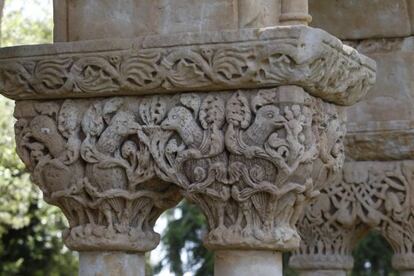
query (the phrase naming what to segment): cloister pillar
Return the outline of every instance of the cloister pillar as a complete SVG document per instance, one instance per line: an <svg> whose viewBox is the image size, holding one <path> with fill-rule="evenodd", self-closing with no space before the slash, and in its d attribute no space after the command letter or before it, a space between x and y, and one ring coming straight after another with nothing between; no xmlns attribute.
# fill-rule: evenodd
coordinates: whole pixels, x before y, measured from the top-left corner
<svg viewBox="0 0 414 276"><path fill-rule="evenodd" d="M341 106L355 104L375 82L375 63L322 30L310 28L302 24L281 27L283 13L305 12L305 1L294 1L300 6L282 4L280 0L243 1L225 0L169 0L165 1L141 0L120 1L104 0L55 1L55 40L60 44L17 47L0 50L0 92L15 101L17 151L31 173L33 181L42 189L46 201L61 208L70 224L63 237L69 249L81 251L81 276L122 270L127 275L141 275L143 271L143 253L157 247L160 236L153 231L154 224L163 211L174 206L184 197L198 206L206 216L209 228L203 243L216 253L215 275L219 276L250 275L281 275L281 252L298 248L300 239L295 226L304 208L341 168L344 160L343 144L345 119ZM292 24L301 23L303 17L294 17ZM265 7L274 7L274 15Z"/></svg>
<svg viewBox="0 0 414 276"><path fill-rule="evenodd" d="M378 64L377 81L364 100L348 109L347 135L345 139L347 161L344 166L343 174L338 183L322 191L323 199L319 199L299 222L299 232L304 240L300 250L296 251L291 263L298 268L303 268L299 259L315 260L315 252L325 252L325 244L342 244L345 240L337 233L339 228L341 233L348 229L362 229L349 232L346 254L350 256L354 241L361 239L368 230L378 231L388 241L394 252L392 263L394 269L405 275L413 275L414 260L413 255L414 234L413 230L413 187L414 131L413 95L414 45L413 47L414 23L412 1L399 0L391 1L384 0L376 1L365 0L355 1L342 0L332 1L309 0L310 12L313 17L312 26L326 30L357 50L375 60ZM321 268L337 266L339 262L335 258L328 259L320 266L316 263L310 269L317 273Z"/></svg>

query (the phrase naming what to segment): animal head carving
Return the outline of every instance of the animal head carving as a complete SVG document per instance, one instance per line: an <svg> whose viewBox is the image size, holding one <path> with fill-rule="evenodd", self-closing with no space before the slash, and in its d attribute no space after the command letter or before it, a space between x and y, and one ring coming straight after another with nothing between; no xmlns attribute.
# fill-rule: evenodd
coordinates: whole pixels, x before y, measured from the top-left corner
<svg viewBox="0 0 414 276"><path fill-rule="evenodd" d="M161 127L164 128L162 129L179 131L190 126L188 125L194 121L194 119L192 114L187 108L181 107L174 107L174 108L170 110L166 119L162 122Z"/></svg>
<svg viewBox="0 0 414 276"><path fill-rule="evenodd" d="M262 124L268 124L272 126L277 127L282 126L284 122L286 122L285 118L280 114L280 110L278 107L271 105L266 105L258 110L255 121Z"/></svg>

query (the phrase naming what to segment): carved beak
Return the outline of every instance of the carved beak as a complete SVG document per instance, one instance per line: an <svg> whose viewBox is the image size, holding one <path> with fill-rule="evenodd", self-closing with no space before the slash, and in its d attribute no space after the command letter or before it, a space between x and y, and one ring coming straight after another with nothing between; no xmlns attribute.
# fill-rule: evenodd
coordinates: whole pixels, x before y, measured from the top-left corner
<svg viewBox="0 0 414 276"><path fill-rule="evenodd" d="M173 129L168 118L161 123L161 128L165 130L171 130Z"/></svg>
<svg viewBox="0 0 414 276"><path fill-rule="evenodd" d="M285 119L281 117L276 117L278 118L274 118L277 120L274 120L273 124L277 127L283 127L286 122L286 120Z"/></svg>

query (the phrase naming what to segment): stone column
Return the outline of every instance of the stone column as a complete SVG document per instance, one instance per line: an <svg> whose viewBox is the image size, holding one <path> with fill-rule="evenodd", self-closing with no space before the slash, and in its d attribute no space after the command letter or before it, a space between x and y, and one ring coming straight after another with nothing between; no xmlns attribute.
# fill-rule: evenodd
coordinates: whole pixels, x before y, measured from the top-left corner
<svg viewBox="0 0 414 276"><path fill-rule="evenodd" d="M280 22L284 25L293 25L302 24L307 25L312 21L312 17L309 15L308 6L308 0L282 0L282 13L280 18Z"/></svg>
<svg viewBox="0 0 414 276"><path fill-rule="evenodd" d="M349 168L344 172L343 181L354 188L354 194L358 196L357 204L362 211L359 220L369 228L379 230L387 240L394 251L393 265L395 269L407 274L413 272L413 245L414 235L412 228L412 162L414 158L413 129L413 92L412 77L414 56L413 37L413 6L410 1L399 0L391 1L371 1L367 0L355 1L340 0L336 1L327 1L309 0L310 10L313 17L313 26L327 30L361 52L376 60L378 67L378 81L366 98L358 104L349 108L348 117L346 146L349 163L344 167Z"/></svg>
<svg viewBox="0 0 414 276"><path fill-rule="evenodd" d="M56 29L65 32L58 39L67 42L48 45L9 48L0 50L0 92L16 101L16 136L18 153L32 174L33 181L43 190L46 201L60 207L71 225L64 235L66 246L81 253L81 273L95 273L116 268L128 270L131 265L142 264L142 253L151 250L159 243L159 237L152 229L157 218L165 209L173 207L183 196L198 205L207 217L209 231L205 238L205 246L217 252L216 275L230 275L223 264L234 263L231 270L237 272L239 266L253 266L247 261L252 255L263 268L259 275L281 273L280 252L297 248L300 240L295 224L306 205L341 167L343 162L344 117L341 106L355 104L375 81L375 64L324 31L303 26L277 27L280 23L278 15L261 22L262 4L280 6L280 1L255 1L256 5L234 5L235 1L159 1L135 0L123 5L118 1L74 0L58 3L64 11L54 13L66 18L56 18ZM260 20L247 21L238 15L248 14L245 9L251 9ZM271 28L238 29L241 27L262 27L272 24ZM255 22L251 26L240 22Z"/></svg>
<svg viewBox="0 0 414 276"><path fill-rule="evenodd" d="M79 275L96 275L119 276L119 275L126 276L145 276L145 265L146 267L145 255L142 253L137 253L133 254L129 253L113 252L107 252L103 253L99 252L80 252L79 271Z"/></svg>
<svg viewBox="0 0 414 276"><path fill-rule="evenodd" d="M257 275L282 276L282 253L270 251L238 250L224 250L215 252L215 262L214 275L241 276Z"/></svg>

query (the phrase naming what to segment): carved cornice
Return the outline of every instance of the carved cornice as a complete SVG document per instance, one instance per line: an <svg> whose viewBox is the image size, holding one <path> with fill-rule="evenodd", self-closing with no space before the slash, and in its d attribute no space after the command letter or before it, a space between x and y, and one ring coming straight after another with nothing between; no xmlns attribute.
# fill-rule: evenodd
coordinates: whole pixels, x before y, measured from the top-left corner
<svg viewBox="0 0 414 276"><path fill-rule="evenodd" d="M134 40L119 40L60 43L49 45L19 47L0 49L0 87L1 93L13 99L46 99L136 95L171 92L229 90L244 88L260 88L284 85L299 85L312 95L337 104L351 105L364 96L375 80L375 62L359 54L322 30L301 26L294 26L265 29L253 29L195 34L178 34L174 36L153 36L138 38Z"/></svg>
<svg viewBox="0 0 414 276"><path fill-rule="evenodd" d="M19 155L32 173L33 180L43 191L47 201L60 207L68 218L71 227L65 236L66 245L75 250L113 250L146 251L155 247L159 239L152 229L156 219L165 209L174 206L180 199L178 191L200 207L206 216L210 227L204 243L211 248L293 249L299 245L299 239L295 225L304 207L323 185L329 183L341 168L344 158L343 142L344 134L343 116L336 107L311 96L298 87L289 86L276 89L167 95L80 100L32 101L18 101L16 108L16 136Z"/></svg>
<svg viewBox="0 0 414 276"><path fill-rule="evenodd" d="M300 248L292 258L291 263L295 268L302 269L337 268L348 269L352 268L352 262L344 262L342 267L336 256L342 256L343 260L352 260L351 252L356 242L370 229L379 230L394 250L393 267L398 270L413 269L414 235L414 212L413 196L414 174L414 161L390 161L388 162L349 162L345 164L342 178L333 185L322 190L321 195L300 220L299 227L303 240Z"/></svg>

